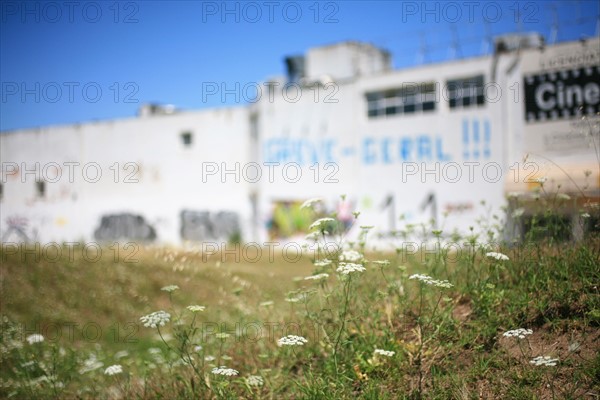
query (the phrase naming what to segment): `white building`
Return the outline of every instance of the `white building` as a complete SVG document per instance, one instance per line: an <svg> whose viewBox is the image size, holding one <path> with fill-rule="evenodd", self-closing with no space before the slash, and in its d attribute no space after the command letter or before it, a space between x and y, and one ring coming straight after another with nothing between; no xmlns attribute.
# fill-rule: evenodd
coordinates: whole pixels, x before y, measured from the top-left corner
<svg viewBox="0 0 600 400"><path fill-rule="evenodd" d="M530 192L537 187L533 178L548 177L548 189L556 189L558 184L575 198L599 199L598 134L600 46L599 39L546 46L536 34L498 38L492 55L396 70L391 69L390 54L366 43L346 42L309 50L306 55L287 58L288 76L269 79L249 106L183 112L163 107L144 106L137 118L4 132L0 135L2 171L0 208L2 241L146 240L177 244L187 241L235 240L239 233L244 241L266 239L268 220L280 235L290 236L305 223L293 215L299 203L311 197L322 197L329 212L338 209L340 219L359 209L361 225L375 225L381 234L401 227L400 214L406 224L435 220L439 229L464 231L490 209L499 215L508 191ZM526 154L537 170L522 161ZM340 204L340 194L346 194L346 202ZM588 184L584 195L578 190Z"/></svg>

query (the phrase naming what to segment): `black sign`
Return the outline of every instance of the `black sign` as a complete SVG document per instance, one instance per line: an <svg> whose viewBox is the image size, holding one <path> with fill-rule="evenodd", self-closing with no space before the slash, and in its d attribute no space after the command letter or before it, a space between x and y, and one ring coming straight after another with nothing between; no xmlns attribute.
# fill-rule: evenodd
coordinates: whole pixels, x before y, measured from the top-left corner
<svg viewBox="0 0 600 400"><path fill-rule="evenodd" d="M597 114L600 110L600 66L595 66L576 69L528 75L524 76L525 100L525 117L528 123L539 121L566 119L580 117L586 115L591 116Z"/></svg>

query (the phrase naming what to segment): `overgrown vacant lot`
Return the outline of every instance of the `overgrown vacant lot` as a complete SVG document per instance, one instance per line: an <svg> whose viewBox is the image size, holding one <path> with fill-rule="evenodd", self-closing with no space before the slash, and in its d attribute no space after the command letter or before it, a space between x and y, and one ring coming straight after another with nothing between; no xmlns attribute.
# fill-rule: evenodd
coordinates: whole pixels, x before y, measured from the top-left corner
<svg viewBox="0 0 600 400"><path fill-rule="evenodd" d="M248 262L249 254L211 254L163 248L143 248L129 261L106 248L98 261L85 260L80 251L52 263L44 253L36 261L34 253L2 249L2 290L1 375L0 396L7 398L96 398L113 399L238 398L493 399L554 399L598 398L600 378L599 336L600 312L600 242L594 236L579 244L539 242L501 248L478 246L478 237L463 238L459 252L442 245L441 250L407 255L398 239L398 252L387 254L364 252L368 229L364 229L359 241L325 249L294 262L276 251L272 261L266 251L256 262ZM314 238L322 244L323 236L317 223ZM440 232L432 232L433 241L440 239Z"/></svg>

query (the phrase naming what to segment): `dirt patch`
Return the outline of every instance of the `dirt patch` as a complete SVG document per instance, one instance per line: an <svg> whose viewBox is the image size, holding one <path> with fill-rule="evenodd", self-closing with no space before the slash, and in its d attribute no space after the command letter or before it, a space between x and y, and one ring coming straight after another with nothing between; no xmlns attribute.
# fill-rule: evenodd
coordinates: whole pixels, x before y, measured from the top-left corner
<svg viewBox="0 0 600 400"><path fill-rule="evenodd" d="M470 302L460 302L453 308L452 313L452 315L454 319L460 322L465 322L473 312L472 309Z"/></svg>
<svg viewBox="0 0 600 400"><path fill-rule="evenodd" d="M544 383L540 389L539 394L541 399L562 398L566 396L570 398L597 398L599 393L593 381L588 377L574 375L576 371L585 370L591 366L600 349L600 328L578 328L567 331L553 331L546 325L522 339L500 336L498 343L512 361L523 366L524 372L529 368L539 368L545 375ZM534 366L531 362L533 357L544 356L557 360L556 365L546 366Z"/></svg>
<svg viewBox="0 0 600 400"><path fill-rule="evenodd" d="M529 362L533 357L542 356L549 356L560 360L575 359L580 358L586 360L592 360L600 348L600 329L596 328L579 329L568 332L551 332L547 325L540 329L534 330L533 334L526 336L525 339L518 339L514 337L508 337L500 336L499 343L500 348L504 349L510 357L521 361L525 361Z"/></svg>

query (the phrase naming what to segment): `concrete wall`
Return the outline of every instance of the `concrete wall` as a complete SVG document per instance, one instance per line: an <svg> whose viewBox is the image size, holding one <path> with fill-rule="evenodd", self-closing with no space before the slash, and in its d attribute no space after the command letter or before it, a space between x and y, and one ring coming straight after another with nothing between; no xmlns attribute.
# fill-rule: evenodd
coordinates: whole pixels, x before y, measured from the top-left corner
<svg viewBox="0 0 600 400"><path fill-rule="evenodd" d="M8 231L8 218L19 217L27 223L26 232L33 236L36 230L41 241L91 240L101 224L102 216L128 214L141 216L157 233L157 239L162 242L177 243L181 241L180 213L184 210L217 212L232 211L239 215L241 225L247 230L250 218L247 202L248 190L245 183L210 181L202 182L202 165L207 162L236 164L248 160L249 121L247 108L224 108L216 110L184 112L171 115L138 118L10 132L1 135L1 156L5 174L4 195L0 205L2 213L2 232ZM46 180L46 194L42 197L36 194L36 180ZM180 135L186 132L192 133L192 144L186 148ZM107 238L106 231L113 229L106 226L101 238Z"/></svg>
<svg viewBox="0 0 600 400"><path fill-rule="evenodd" d="M597 156L590 140L587 148L568 135L584 128L576 117L527 123L523 76L582 67L563 65L564 55L585 53L586 67L599 68L598 39L583 45L578 42L548 47L544 52L534 49L394 71L376 68L365 74L352 75L353 45L327 47L309 52L316 66L309 64L309 71L326 71L326 60L337 59L341 51L349 64L331 67L333 82L301 87L276 87L271 95L264 93L260 101L247 107L181 112L119 120L7 132L0 135L2 167L1 231L4 240L36 239L46 241L112 239L120 236L179 244L187 240L227 240L239 230L244 240L263 240L274 201L302 201L312 197L324 197L328 211L337 210L340 195L345 194L353 209L361 211L360 224L375 225L380 234L402 226L398 217L405 215L405 224L427 222L434 216L443 232L466 231L482 216L501 215L506 191L514 190L514 171L526 153L538 153L555 161L587 166L594 170L591 185L598 191ZM436 86L435 111L369 118L366 94L429 82ZM485 85L485 105L450 109L447 82L483 74ZM546 147L545 134L570 145ZM192 143L186 147L181 136L190 132ZM44 197L38 194L40 180L46 181ZM598 136L595 124L590 137Z"/></svg>

